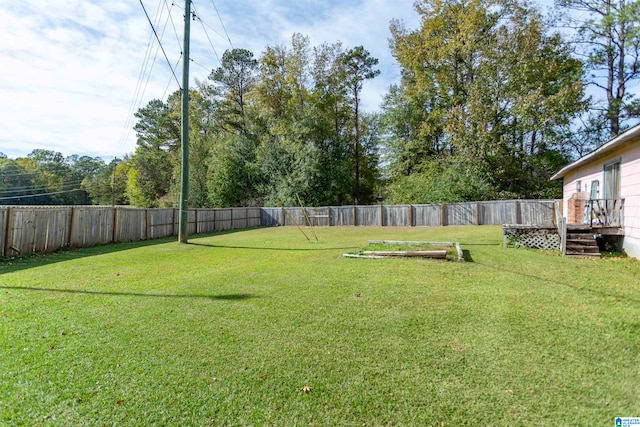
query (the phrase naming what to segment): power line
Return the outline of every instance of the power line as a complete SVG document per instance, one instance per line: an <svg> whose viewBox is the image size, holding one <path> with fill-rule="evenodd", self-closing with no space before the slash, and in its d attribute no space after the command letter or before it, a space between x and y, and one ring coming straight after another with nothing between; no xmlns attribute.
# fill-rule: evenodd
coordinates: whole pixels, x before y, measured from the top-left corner
<svg viewBox="0 0 640 427"><path fill-rule="evenodd" d="M182 46L172 17L170 11L170 9L167 3L167 0L164 0L165 8L166 6L169 16L169 18L171 22L178 45L179 46L181 51L182 51ZM172 4L172 8L174 6L173 2Z"/></svg>
<svg viewBox="0 0 640 427"><path fill-rule="evenodd" d="M194 17L200 22L203 29L208 40L219 63L221 63L220 57L219 56L209 36L203 21L198 14L195 8L195 4L193 5L194 9Z"/></svg>
<svg viewBox="0 0 640 427"><path fill-rule="evenodd" d="M135 109L139 108L150 80L151 76L161 45L157 46L152 62L151 59L153 34L158 34L154 31L150 35L145 55L129 110L122 131L118 147L118 151L122 154L124 154L123 150L135 119ZM159 28L163 13L162 0L159 0L154 22ZM171 14L171 10L174 5L172 2L172 6L166 11L168 12L159 39L163 39L169 20L173 22ZM172 67L172 77L176 78L175 71L177 67ZM172 79L170 77L165 94ZM166 0L163 1L166 5Z"/></svg>
<svg viewBox="0 0 640 427"><path fill-rule="evenodd" d="M170 78L166 87L163 93L162 97L163 101L165 98L171 83L171 78ZM175 71L180 63L181 58L182 60L183 55L181 54L176 63L173 69Z"/></svg>
<svg viewBox="0 0 640 427"><path fill-rule="evenodd" d="M214 8L224 31L227 37L227 41L228 40L231 47L234 48L225 26L223 22L220 14L215 4L214 0L211 0Z"/></svg>
<svg viewBox="0 0 640 427"><path fill-rule="evenodd" d="M18 199L23 198L30 198L42 196L46 196L50 195L67 193L79 191L85 191L81 188L76 188L78 189L65 190L53 192L45 193L32 194L26 195L16 196L4 197L0 197L0 200Z"/></svg>
<svg viewBox="0 0 640 427"><path fill-rule="evenodd" d="M204 69L208 71L210 71L210 68L207 67L203 65L191 58L190 57L190 61Z"/></svg>
<svg viewBox="0 0 640 427"><path fill-rule="evenodd" d="M13 193L18 193L28 191L34 191L45 190L51 186L44 184L42 185L30 186L12 187L9 189L0 189L0 193L4 194ZM80 180L75 180L62 183L62 186L73 186L80 185L84 180L84 178Z"/></svg>
<svg viewBox="0 0 640 427"><path fill-rule="evenodd" d="M159 37L150 19L142 0L139 0L142 7L150 25L157 40L166 60L179 87L180 87L180 84L169 60Z"/></svg>
<svg viewBox="0 0 640 427"><path fill-rule="evenodd" d="M128 133L130 130L133 119L133 114L137 101L138 97L142 98L140 91L142 88L142 84L151 55L153 36L154 35L150 33L142 64L131 101L124 125L122 130L118 147L118 151L121 152L126 142ZM155 19L159 22L161 8L158 6Z"/></svg>
<svg viewBox="0 0 640 427"><path fill-rule="evenodd" d="M2 178L9 177L16 177L26 175L33 175L39 173L38 171L34 171L32 172L12 173L8 173L0 172L0 177L4 177Z"/></svg>

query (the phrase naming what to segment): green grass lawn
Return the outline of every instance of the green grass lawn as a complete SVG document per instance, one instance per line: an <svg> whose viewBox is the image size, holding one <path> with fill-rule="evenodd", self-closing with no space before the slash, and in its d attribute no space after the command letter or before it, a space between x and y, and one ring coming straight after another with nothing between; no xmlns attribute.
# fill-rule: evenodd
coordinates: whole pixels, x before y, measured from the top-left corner
<svg viewBox="0 0 640 427"><path fill-rule="evenodd" d="M428 228L316 228L320 243L309 243L294 227L256 229L191 238L189 246L167 240L106 246L0 263L0 425L51 426L265 425L286 426L417 426L614 425L614 416L640 416L640 262L629 259L590 260L563 258L553 253L503 248L500 227ZM351 259L340 256L366 246L368 239L460 241L469 262L416 259Z"/></svg>

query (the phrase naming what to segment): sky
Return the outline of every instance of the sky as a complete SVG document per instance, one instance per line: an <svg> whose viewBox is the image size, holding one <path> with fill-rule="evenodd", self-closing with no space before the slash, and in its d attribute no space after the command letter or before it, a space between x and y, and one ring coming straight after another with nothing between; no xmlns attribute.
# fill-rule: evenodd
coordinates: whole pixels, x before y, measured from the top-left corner
<svg viewBox="0 0 640 427"><path fill-rule="evenodd" d="M11 158L23 157L35 149L53 150L67 156L72 154L98 156L107 161L133 152L136 144L133 113L155 98L164 99L179 87L171 72L174 65L177 79L182 82L180 61L183 30L184 0L22 0L0 2L0 151ZM410 29L419 27L419 17L413 7L414 0L192 0L198 19L191 21L190 81L205 80L212 70L220 65L219 58L227 48L246 48L258 58L267 46L288 45L295 32L309 36L311 45L341 42L346 49L361 45L379 60L380 75L363 86L363 106L365 110L377 110L390 84L399 82L399 69L389 49L389 21L399 19ZM161 40L167 60L155 39L144 9L148 14Z"/></svg>

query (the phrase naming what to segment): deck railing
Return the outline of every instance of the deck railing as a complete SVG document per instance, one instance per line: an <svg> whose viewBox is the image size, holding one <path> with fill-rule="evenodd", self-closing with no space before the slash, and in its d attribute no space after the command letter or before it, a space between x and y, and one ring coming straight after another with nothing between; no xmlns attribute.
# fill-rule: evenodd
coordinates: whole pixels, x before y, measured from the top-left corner
<svg viewBox="0 0 640 427"><path fill-rule="evenodd" d="M585 212L586 222L590 224L591 227L623 227L623 215L624 199L619 198L617 199L592 199L588 200L585 206Z"/></svg>

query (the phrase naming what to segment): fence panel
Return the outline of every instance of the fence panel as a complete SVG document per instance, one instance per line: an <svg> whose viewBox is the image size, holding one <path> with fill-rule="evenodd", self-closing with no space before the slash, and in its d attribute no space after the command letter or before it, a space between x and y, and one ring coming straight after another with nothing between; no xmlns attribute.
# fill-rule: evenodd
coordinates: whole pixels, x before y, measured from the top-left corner
<svg viewBox="0 0 640 427"><path fill-rule="evenodd" d="M7 218L11 223L11 227L8 245L13 251L9 250L8 256L12 255L16 253L23 255L30 253L44 253L51 252L66 246L68 238L68 230L71 213L71 208L66 207L46 208L38 208L30 207L28 208L11 208L11 214L12 218Z"/></svg>
<svg viewBox="0 0 640 427"><path fill-rule="evenodd" d="M247 228L247 208L232 208L232 218L233 216L232 227L234 229L242 229Z"/></svg>
<svg viewBox="0 0 640 427"><path fill-rule="evenodd" d="M215 209L196 209L197 213L197 234L213 232L215 229Z"/></svg>
<svg viewBox="0 0 640 427"><path fill-rule="evenodd" d="M192 235L197 233L196 226L196 210L194 209L189 210L188 208L187 213L187 225L188 223L187 233L188 235Z"/></svg>
<svg viewBox="0 0 640 427"><path fill-rule="evenodd" d="M414 213L414 226L438 226L443 225L442 222L443 218L442 213L442 205L431 204L427 205L413 205Z"/></svg>
<svg viewBox="0 0 640 427"><path fill-rule="evenodd" d="M278 226L283 223L282 218L282 209L273 207L261 208L261 225L266 226Z"/></svg>
<svg viewBox="0 0 640 427"><path fill-rule="evenodd" d="M128 242L144 240L147 238L146 216L146 209L130 208L117 208L116 215L116 229L114 235L114 242Z"/></svg>
<svg viewBox="0 0 640 427"><path fill-rule="evenodd" d="M215 209L215 231L223 231L232 229L232 209Z"/></svg>
<svg viewBox="0 0 640 427"><path fill-rule="evenodd" d="M70 247L83 247L111 243L113 235L114 208L106 207L87 207L73 207L69 242Z"/></svg>
<svg viewBox="0 0 640 427"><path fill-rule="evenodd" d="M149 225L148 223L149 234L148 238L151 239L167 237L174 235L177 229L174 226L174 208L160 208L158 209L148 209L148 217Z"/></svg>
<svg viewBox="0 0 640 427"><path fill-rule="evenodd" d="M330 220L330 208L326 207L313 207L311 208L305 208L306 210L307 216L309 220L313 226L327 226L331 225Z"/></svg>
<svg viewBox="0 0 640 427"><path fill-rule="evenodd" d="M356 206L356 218L358 226L381 226L381 212L379 206Z"/></svg>
<svg viewBox="0 0 640 427"><path fill-rule="evenodd" d="M253 207L251 208L247 208L247 226L248 228L261 226L261 222L262 216L261 208L257 207Z"/></svg>
<svg viewBox="0 0 640 427"><path fill-rule="evenodd" d="M516 224L518 215L517 213L518 207L518 201L514 200L506 200L504 201L494 201L480 202L480 224L489 225Z"/></svg>
<svg viewBox="0 0 640 427"><path fill-rule="evenodd" d="M285 226L295 226L297 222L297 224L301 226L306 224L302 210L302 208L298 207L285 207Z"/></svg>
<svg viewBox="0 0 640 427"><path fill-rule="evenodd" d="M520 200L518 202L520 206L520 224L537 225L548 225L554 223L554 200Z"/></svg>
<svg viewBox="0 0 640 427"><path fill-rule="evenodd" d="M393 206L383 206L383 226L411 226L412 213L413 207L408 205L404 206L398 205Z"/></svg>
<svg viewBox="0 0 640 427"><path fill-rule="evenodd" d="M445 205L445 225L473 225L477 224L478 218L478 213L477 209L478 205L476 202L468 202L466 203L457 203Z"/></svg>
<svg viewBox="0 0 640 427"><path fill-rule="evenodd" d="M331 206L329 209L331 221L330 225L353 225L353 206Z"/></svg>

